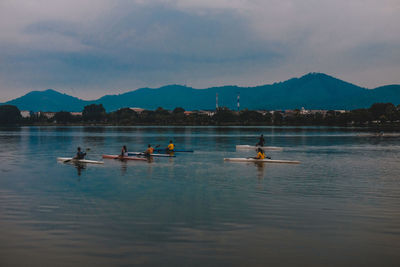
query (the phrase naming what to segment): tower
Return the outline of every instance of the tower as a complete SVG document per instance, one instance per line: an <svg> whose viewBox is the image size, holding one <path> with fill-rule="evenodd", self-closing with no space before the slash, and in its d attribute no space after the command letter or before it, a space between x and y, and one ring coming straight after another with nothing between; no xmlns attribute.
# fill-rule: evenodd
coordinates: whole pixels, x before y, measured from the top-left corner
<svg viewBox="0 0 400 267"><path fill-rule="evenodd" d="M237 99L237 110L239 113L240 107L240 92L238 92Z"/></svg>
<svg viewBox="0 0 400 267"><path fill-rule="evenodd" d="M216 109L218 109L218 93L216 93Z"/></svg>

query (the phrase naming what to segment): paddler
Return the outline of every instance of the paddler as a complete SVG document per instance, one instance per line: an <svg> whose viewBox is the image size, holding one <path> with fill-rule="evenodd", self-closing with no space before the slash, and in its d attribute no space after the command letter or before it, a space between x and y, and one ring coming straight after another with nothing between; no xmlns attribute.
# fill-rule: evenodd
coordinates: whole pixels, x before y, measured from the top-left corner
<svg viewBox="0 0 400 267"><path fill-rule="evenodd" d="M264 150L262 148L258 148L257 151L257 157L256 155L255 159L262 159L260 160L265 159L271 159L270 157L266 156Z"/></svg>
<svg viewBox="0 0 400 267"><path fill-rule="evenodd" d="M74 159L78 159L79 160L84 159L84 158L86 155L86 153L82 152L80 147L78 147L77 150L76 157L75 155Z"/></svg>
<svg viewBox="0 0 400 267"><path fill-rule="evenodd" d="M150 143L148 146L148 147L145 152L144 151L145 156L150 156L152 153L153 155L154 149L151 145Z"/></svg>
<svg viewBox="0 0 400 267"><path fill-rule="evenodd" d="M126 146L125 144L122 148L121 152L120 157L124 157L128 156L128 151Z"/></svg>
<svg viewBox="0 0 400 267"><path fill-rule="evenodd" d="M264 151L260 148L258 148L257 151L257 157L256 155L255 159L265 159L265 155Z"/></svg>
<svg viewBox="0 0 400 267"><path fill-rule="evenodd" d="M168 153L169 152L173 152L174 150L174 145L172 139L171 141L170 139L169 144L166 149Z"/></svg>
<svg viewBox="0 0 400 267"><path fill-rule="evenodd" d="M259 138L259 142L255 145L258 146L263 147L265 143L265 140L262 133L260 137Z"/></svg>

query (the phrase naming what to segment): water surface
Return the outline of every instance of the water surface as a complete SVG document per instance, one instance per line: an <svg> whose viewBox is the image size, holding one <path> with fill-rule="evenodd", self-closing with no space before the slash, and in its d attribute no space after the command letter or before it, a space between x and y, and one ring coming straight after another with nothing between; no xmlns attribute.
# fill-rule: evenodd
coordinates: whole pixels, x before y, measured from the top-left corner
<svg viewBox="0 0 400 267"><path fill-rule="evenodd" d="M124 266L136 264L154 266L400 266L400 136L372 137L357 129L314 127L20 127L0 129L0 266ZM166 146L171 138L178 148L193 149L194 153L176 154L176 158L156 158L151 162L121 162L117 160L105 160L105 165L79 165L56 163L56 157L73 155L77 146L90 149L88 159L101 160L101 154L117 154L123 144L131 151L143 151L148 144ZM236 144L255 144L260 133L265 135L268 145L284 147L282 152L273 151L268 154L274 159L299 160L300 165L239 163L224 162L223 157L246 157L256 155L252 150L235 151Z"/></svg>

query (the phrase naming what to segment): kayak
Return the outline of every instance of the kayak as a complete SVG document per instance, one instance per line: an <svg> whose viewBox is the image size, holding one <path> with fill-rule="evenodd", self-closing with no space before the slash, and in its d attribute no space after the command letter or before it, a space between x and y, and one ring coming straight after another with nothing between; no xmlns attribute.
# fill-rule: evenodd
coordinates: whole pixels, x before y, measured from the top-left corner
<svg viewBox="0 0 400 267"><path fill-rule="evenodd" d="M236 145L236 149L253 149L262 148L264 150L268 150L272 151L274 150L276 151L280 151L284 149L282 147L268 146L259 147L261 146L242 145Z"/></svg>
<svg viewBox="0 0 400 267"><path fill-rule="evenodd" d="M178 152L187 152L191 153L195 152L193 150L189 150L175 149L172 151L165 149L154 149L155 152L171 153Z"/></svg>
<svg viewBox="0 0 400 267"><path fill-rule="evenodd" d="M300 161L282 160L263 159L246 158L224 158L224 161L241 162L254 162L271 163L280 163L295 164L299 164L300 162Z"/></svg>
<svg viewBox="0 0 400 267"><path fill-rule="evenodd" d="M104 164L104 162L102 161L98 161L83 159L78 159L63 157L59 157L58 156L57 161L68 162L86 163L95 164Z"/></svg>
<svg viewBox="0 0 400 267"><path fill-rule="evenodd" d="M128 160L132 160L147 161L147 159L146 158L136 157L126 156L121 158L120 155L102 155L103 158L109 159L113 159Z"/></svg>
<svg viewBox="0 0 400 267"><path fill-rule="evenodd" d="M141 152L128 152L128 155L131 156L148 156L145 153ZM149 156L156 157L176 157L175 155L167 154L152 154Z"/></svg>

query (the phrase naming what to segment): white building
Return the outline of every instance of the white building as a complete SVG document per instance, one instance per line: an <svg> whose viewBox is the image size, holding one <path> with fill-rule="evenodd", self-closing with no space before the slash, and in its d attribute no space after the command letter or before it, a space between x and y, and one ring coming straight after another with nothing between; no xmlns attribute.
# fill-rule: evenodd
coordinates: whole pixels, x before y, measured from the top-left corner
<svg viewBox="0 0 400 267"><path fill-rule="evenodd" d="M20 113L23 118L27 118L31 117L31 112L29 111L20 111Z"/></svg>
<svg viewBox="0 0 400 267"><path fill-rule="evenodd" d="M139 114L143 112L145 110L143 108L139 108L135 107L133 108L129 108Z"/></svg>
<svg viewBox="0 0 400 267"><path fill-rule="evenodd" d="M37 112L38 116L43 116L47 118L47 119L51 119L55 116L55 112L38 112L38 114Z"/></svg>

